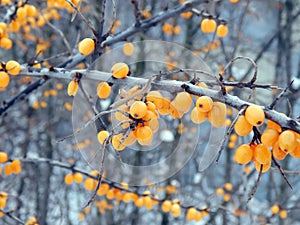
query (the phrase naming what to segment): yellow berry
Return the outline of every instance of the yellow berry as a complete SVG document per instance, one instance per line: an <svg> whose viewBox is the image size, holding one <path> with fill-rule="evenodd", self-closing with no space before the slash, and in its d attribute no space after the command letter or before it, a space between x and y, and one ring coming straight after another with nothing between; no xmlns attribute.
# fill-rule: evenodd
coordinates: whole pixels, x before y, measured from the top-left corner
<svg viewBox="0 0 300 225"><path fill-rule="evenodd" d="M86 56L90 54L94 51L95 47L95 43L93 39L89 38L87 38L83 39L83 40L79 42L78 47L79 52L83 55Z"/></svg>
<svg viewBox="0 0 300 225"><path fill-rule="evenodd" d="M106 82L100 82L97 87L97 94L99 98L103 99L107 98L110 94L111 90L111 86Z"/></svg>
<svg viewBox="0 0 300 225"><path fill-rule="evenodd" d="M224 103L218 102L214 102L212 108L208 113L208 119L213 126L217 127L221 127L225 125L226 115L227 110L226 109L226 105Z"/></svg>
<svg viewBox="0 0 300 225"><path fill-rule="evenodd" d="M175 218L180 216L181 210L181 208L179 204L176 203L172 205L171 208L171 212L173 216L174 218L175 216Z"/></svg>
<svg viewBox="0 0 300 225"><path fill-rule="evenodd" d="M245 116L241 115L237 120L234 126L234 129L236 133L240 136L245 136L249 134L252 130L253 126L246 120Z"/></svg>
<svg viewBox="0 0 300 225"><path fill-rule="evenodd" d="M276 142L273 147L272 149L272 153L275 159L279 160L283 160L286 156L288 153L285 151L281 149L280 148L278 142Z"/></svg>
<svg viewBox="0 0 300 225"><path fill-rule="evenodd" d="M281 219L285 219L287 216L287 211L285 210L280 210L279 215L279 216Z"/></svg>
<svg viewBox="0 0 300 225"><path fill-rule="evenodd" d="M79 173L77 172L73 174L74 181L77 183L81 183L83 181L83 177L81 173Z"/></svg>
<svg viewBox="0 0 300 225"><path fill-rule="evenodd" d="M243 144L237 148L235 152L234 159L234 161L240 164L246 164L252 161L254 154L253 150L250 146L249 144Z"/></svg>
<svg viewBox="0 0 300 225"><path fill-rule="evenodd" d="M231 4L232 3L236 3L240 1L238 0L229 0Z"/></svg>
<svg viewBox="0 0 300 225"><path fill-rule="evenodd" d="M11 60L7 62L5 66L6 69L9 74L14 75L18 75L21 69L21 67L19 63L13 60Z"/></svg>
<svg viewBox="0 0 300 225"><path fill-rule="evenodd" d="M8 161L8 157L7 153L3 152L0 152L0 163L4 163Z"/></svg>
<svg viewBox="0 0 300 225"><path fill-rule="evenodd" d="M262 144L263 144L268 147L271 147L277 142L279 135L277 131L272 129L269 129L265 130L261 136L261 140Z"/></svg>
<svg viewBox="0 0 300 225"><path fill-rule="evenodd" d="M254 157L255 161L256 161L261 164L266 164L271 161L271 153L268 147L263 144L259 144L255 146L254 151Z"/></svg>
<svg viewBox="0 0 300 225"><path fill-rule="evenodd" d="M68 90L68 95L71 96L75 96L78 90L78 86L79 86L77 81L72 80L72 81L69 82L67 92Z"/></svg>
<svg viewBox="0 0 300 225"><path fill-rule="evenodd" d="M196 216L198 212L194 207L192 207L187 210L186 219L189 221L195 220Z"/></svg>
<svg viewBox="0 0 300 225"><path fill-rule="evenodd" d="M84 183L84 188L87 190L91 190L89 191L95 190L96 186L96 184L97 184L95 180L91 178L87 178Z"/></svg>
<svg viewBox="0 0 300 225"><path fill-rule="evenodd" d="M120 151L124 150L126 146L123 142L122 144L123 134L116 134L118 135L114 135L112 138L112 146L113 146L115 150Z"/></svg>
<svg viewBox="0 0 300 225"><path fill-rule="evenodd" d="M260 106L256 105L252 105L248 106L245 112L245 117L246 119L251 125L256 126L260 126L264 123L265 117L265 116L264 112Z"/></svg>
<svg viewBox="0 0 300 225"><path fill-rule="evenodd" d="M131 56L133 54L134 50L134 45L132 43L128 42L126 42L123 47L123 53L127 56Z"/></svg>
<svg viewBox="0 0 300 225"><path fill-rule="evenodd" d="M291 130L284 130L279 136L278 141L279 147L283 150L288 152L292 152L296 146L297 143L296 138L294 134Z"/></svg>
<svg viewBox="0 0 300 225"><path fill-rule="evenodd" d="M224 193L224 192L223 188L217 188L216 190L216 194L219 195L223 195Z"/></svg>
<svg viewBox="0 0 300 225"><path fill-rule="evenodd" d="M0 88L6 88L8 85L10 81L10 78L6 72L2 71L0 71Z"/></svg>
<svg viewBox="0 0 300 225"><path fill-rule="evenodd" d="M199 111L204 112L209 112L211 110L213 105L213 101L210 97L206 96L202 96L198 98L196 102L196 106Z"/></svg>
<svg viewBox="0 0 300 225"><path fill-rule="evenodd" d="M282 130L280 126L278 124L271 120L268 120L267 125L267 126L269 129L273 129L280 133L282 132Z"/></svg>
<svg viewBox="0 0 300 225"><path fill-rule="evenodd" d="M233 185L230 183L225 183L224 185L224 189L228 191L231 191L233 189Z"/></svg>
<svg viewBox="0 0 300 225"><path fill-rule="evenodd" d="M150 139L151 141L153 137L153 133L150 127L148 126L141 126L143 127L138 127L136 130L136 137L138 140L145 141Z"/></svg>
<svg viewBox="0 0 300 225"><path fill-rule="evenodd" d="M273 205L271 208L272 215L273 214L277 214L278 213L280 209L278 205Z"/></svg>
<svg viewBox="0 0 300 225"><path fill-rule="evenodd" d="M64 182L68 185L72 184L73 180L73 174L67 174L64 179Z"/></svg>
<svg viewBox="0 0 300 225"><path fill-rule="evenodd" d="M100 144L103 144L107 137L109 137L109 132L105 130L103 130L99 132L97 136L97 138Z"/></svg>
<svg viewBox="0 0 300 225"><path fill-rule="evenodd" d="M125 78L129 72L129 68L127 64L125 63L117 63L113 65L111 69L112 75L115 78L120 78L118 79Z"/></svg>
<svg viewBox="0 0 300 225"><path fill-rule="evenodd" d="M1 37L0 40L0 47L1 47L8 50L9 49L11 48L13 44L12 40L7 37Z"/></svg>
<svg viewBox="0 0 300 225"><path fill-rule="evenodd" d="M140 119L146 115L148 110L147 109L147 105L142 101L135 101L131 106L129 111L131 116L136 119Z"/></svg>
<svg viewBox="0 0 300 225"><path fill-rule="evenodd" d="M255 161L254 163L255 169L259 172L262 165L262 173L264 173L268 171L270 169L271 165L271 159L268 163L264 164L260 164L259 162Z"/></svg>
<svg viewBox="0 0 300 225"><path fill-rule="evenodd" d="M227 35L228 31L228 29L226 25L221 24L221 26L220 24L217 28L217 36L221 38L225 37Z"/></svg>
<svg viewBox="0 0 300 225"><path fill-rule="evenodd" d="M172 102L173 105L178 111L186 113L187 112L188 112L192 104L192 97L189 93L185 92L179 92L176 96L174 100Z"/></svg>
<svg viewBox="0 0 300 225"><path fill-rule="evenodd" d="M20 160L16 159L12 161L11 164L11 169L13 173L18 174L21 172L21 165Z"/></svg>
<svg viewBox="0 0 300 225"><path fill-rule="evenodd" d="M208 116L207 113L199 111L197 107L194 107L192 111L191 112L190 117L192 122L198 124L199 124L203 122L207 119Z"/></svg>
<svg viewBox="0 0 300 225"><path fill-rule="evenodd" d="M225 195L224 193L223 199L226 203L227 202L231 199L231 195L227 193Z"/></svg>
<svg viewBox="0 0 300 225"><path fill-rule="evenodd" d="M172 204L170 200L166 200L162 203L161 207L163 212L167 213L168 212L171 210Z"/></svg>
<svg viewBox="0 0 300 225"><path fill-rule="evenodd" d="M213 19L209 19L205 18L207 19L203 19L201 23L201 29L203 33L213 33L215 31L216 27L216 23Z"/></svg>

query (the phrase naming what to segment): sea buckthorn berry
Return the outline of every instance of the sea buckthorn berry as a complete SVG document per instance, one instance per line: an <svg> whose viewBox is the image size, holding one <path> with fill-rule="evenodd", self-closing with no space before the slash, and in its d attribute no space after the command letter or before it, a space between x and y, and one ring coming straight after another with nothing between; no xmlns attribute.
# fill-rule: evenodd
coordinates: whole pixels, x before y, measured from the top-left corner
<svg viewBox="0 0 300 225"><path fill-rule="evenodd" d="M73 174L67 174L64 179L65 184L69 185L73 183Z"/></svg>
<svg viewBox="0 0 300 225"><path fill-rule="evenodd" d="M271 213L273 214L277 214L279 212L280 208L277 204L275 206L274 204L271 208Z"/></svg>
<svg viewBox="0 0 300 225"><path fill-rule="evenodd" d="M223 200L226 202L230 201L231 197L231 195L227 193L225 195L224 193Z"/></svg>
<svg viewBox="0 0 300 225"><path fill-rule="evenodd" d="M6 72L2 71L0 71L0 88L6 88L8 85L10 81L10 78Z"/></svg>
<svg viewBox="0 0 300 225"><path fill-rule="evenodd" d="M161 207L163 212L168 213L166 212L170 212L172 206L172 202L170 200L166 200L162 203Z"/></svg>
<svg viewBox="0 0 300 225"><path fill-rule="evenodd" d="M127 137L125 139L123 143L124 145L129 146L135 143L136 139L135 135L134 134L132 130Z"/></svg>
<svg viewBox="0 0 300 225"><path fill-rule="evenodd" d="M201 29L203 33L211 33L215 32L216 28L216 24L217 25L215 21L216 20L210 19L206 19L208 18L204 19L201 23Z"/></svg>
<svg viewBox="0 0 300 225"><path fill-rule="evenodd" d="M280 126L281 125L279 125L275 122L271 120L268 120L267 125L268 129L273 129L280 133L282 132L282 130Z"/></svg>
<svg viewBox="0 0 300 225"><path fill-rule="evenodd" d="M84 39L78 43L78 49L81 54L85 56L89 55L90 54L94 51L95 47L95 43L93 39L89 38L86 38Z"/></svg>
<svg viewBox="0 0 300 225"><path fill-rule="evenodd" d="M126 42L123 47L123 53L127 56L131 56L133 54L134 50L134 45L132 43L128 42Z"/></svg>
<svg viewBox="0 0 300 225"><path fill-rule="evenodd" d="M106 98L110 95L111 91L111 86L106 82L100 82L97 87L97 94L99 98L104 99Z"/></svg>
<svg viewBox="0 0 300 225"><path fill-rule="evenodd" d="M163 105L163 97L159 91L151 91L147 94L146 99L146 100L153 103L157 108L161 108Z"/></svg>
<svg viewBox="0 0 300 225"><path fill-rule="evenodd" d="M255 169L259 172L260 172L261 165L262 167L262 173L264 173L268 171L270 169L271 165L271 161L270 161L266 164L260 164L259 162L255 161L254 164Z"/></svg>
<svg viewBox="0 0 300 225"><path fill-rule="evenodd" d="M115 78L120 78L118 79L124 78L128 75L129 71L129 68L127 64L125 63L117 63L113 65L111 69L112 75Z"/></svg>
<svg viewBox="0 0 300 225"><path fill-rule="evenodd" d="M233 3L238 3L240 1L238 0L229 0L231 4L232 3L235 4Z"/></svg>
<svg viewBox="0 0 300 225"><path fill-rule="evenodd" d="M280 148L285 151L292 152L296 146L297 142L294 133L290 130L285 130L279 135L278 142Z"/></svg>
<svg viewBox="0 0 300 225"><path fill-rule="evenodd" d="M145 116L146 115L148 110L147 109L147 105L142 101L136 101L130 106L130 110L129 111L131 116L136 119L139 119Z"/></svg>
<svg viewBox="0 0 300 225"><path fill-rule="evenodd" d="M298 141L297 142L296 146L293 151L289 152L289 154L293 157L298 159L299 157L300 159L300 140Z"/></svg>
<svg viewBox="0 0 300 225"><path fill-rule="evenodd" d="M192 104L192 97L189 93L185 92L179 92L176 96L174 100L172 102L173 105L177 110L185 113L188 112Z"/></svg>
<svg viewBox="0 0 300 225"><path fill-rule="evenodd" d="M0 40L0 47L1 47L7 50L12 48L13 43L12 40L7 37L1 37Z"/></svg>
<svg viewBox="0 0 300 225"><path fill-rule="evenodd" d="M72 80L72 81L69 82L67 92L68 90L68 95L71 96L75 96L78 90L78 86L79 86L77 81Z"/></svg>
<svg viewBox="0 0 300 225"><path fill-rule="evenodd" d="M233 189L233 185L230 183L225 183L224 185L224 189L228 191L231 191Z"/></svg>
<svg viewBox="0 0 300 225"><path fill-rule="evenodd" d="M245 112L245 117L250 124L254 126L260 126L264 123L265 117L265 116L264 112L260 106L256 105L251 105L249 106L248 106Z"/></svg>
<svg viewBox="0 0 300 225"><path fill-rule="evenodd" d="M11 60L7 62L5 66L6 71L10 74L13 75L18 75L20 73L21 67L19 63L13 60Z"/></svg>
<svg viewBox="0 0 300 225"><path fill-rule="evenodd" d="M217 36L221 38L225 37L227 35L228 31L228 29L226 25L221 24L221 26L220 24L217 28Z"/></svg>
<svg viewBox="0 0 300 225"><path fill-rule="evenodd" d="M192 207L187 210L186 219L189 221L195 220L196 216L198 212L194 207Z"/></svg>
<svg viewBox="0 0 300 225"><path fill-rule="evenodd" d="M272 153L275 159L279 160L283 160L286 156L288 153L285 151L281 149L280 148L278 142L276 142L273 147L272 149Z"/></svg>
<svg viewBox="0 0 300 225"><path fill-rule="evenodd" d="M181 208L179 204L176 203L172 205L171 208L171 212L174 218L175 217L176 218L180 216L181 210Z"/></svg>
<svg viewBox="0 0 300 225"><path fill-rule="evenodd" d="M84 188L87 190L91 190L89 191L95 190L97 183L94 179L90 178L87 178L84 183Z"/></svg>
<svg viewBox="0 0 300 225"><path fill-rule="evenodd" d="M0 152L0 163L4 163L8 161L8 157L7 153L3 152Z"/></svg>
<svg viewBox="0 0 300 225"><path fill-rule="evenodd" d="M20 173L22 168L21 169L21 164L20 160L16 159L12 161L11 164L11 169L14 174L18 174Z"/></svg>
<svg viewBox="0 0 300 225"><path fill-rule="evenodd" d="M261 140L262 144L266 145L267 147L271 147L277 142L279 135L277 131L272 129L269 129L265 130L261 136Z"/></svg>
<svg viewBox="0 0 300 225"><path fill-rule="evenodd" d="M123 202L128 203L133 200L132 198L132 194L131 196L132 193L130 193L126 192L125 194L124 192L123 199L122 198Z"/></svg>
<svg viewBox="0 0 300 225"><path fill-rule="evenodd" d="M203 112L207 112L211 110L213 105L213 101L210 97L206 96L202 96L198 98L196 102L196 106L199 111Z"/></svg>
<svg viewBox="0 0 300 225"><path fill-rule="evenodd" d="M97 192L97 193L99 196L106 195L109 190L110 186L106 183L101 183L101 184L98 191Z"/></svg>
<svg viewBox="0 0 300 225"><path fill-rule="evenodd" d="M18 19L23 20L26 18L27 14L27 10L23 7L19 7L17 10L16 14L17 14Z"/></svg>
<svg viewBox="0 0 300 225"><path fill-rule="evenodd" d="M192 111L191 112L190 117L192 122L198 124L199 124L205 121L208 117L207 113L199 111L197 107L194 107Z"/></svg>
<svg viewBox="0 0 300 225"><path fill-rule="evenodd" d="M241 115L237 120L234 126L234 129L236 133L240 136L245 136L249 134L252 130L253 126L247 121L244 115Z"/></svg>
<svg viewBox="0 0 300 225"><path fill-rule="evenodd" d="M126 146L125 145L123 142L122 144L123 134L116 134L118 135L114 135L112 138L112 146L113 146L115 150L120 151L124 150Z"/></svg>
<svg viewBox="0 0 300 225"><path fill-rule="evenodd" d="M218 102L214 102L212 108L208 113L208 119L211 124L216 127L221 127L225 125L226 115L226 105L224 103Z"/></svg>
<svg viewBox="0 0 300 225"><path fill-rule="evenodd" d="M280 218L283 219L287 218L287 211L285 210L280 210L279 215Z"/></svg>
<svg viewBox="0 0 300 225"><path fill-rule="evenodd" d="M4 168L4 173L6 176L10 176L11 175L13 171L12 172L12 168L11 164L6 164Z"/></svg>
<svg viewBox="0 0 300 225"><path fill-rule="evenodd" d="M271 160L271 153L268 147L263 144L259 144L255 146L254 153L254 157L255 161L259 163L260 164L266 164L270 162Z"/></svg>
<svg viewBox="0 0 300 225"><path fill-rule="evenodd" d="M124 104L125 105L118 106L120 107L116 108L122 112L115 112L114 116L115 116L116 119L120 121L126 120L130 119L126 116L126 112L127 113L129 112L129 108L128 106ZM125 113L122 113L123 112Z"/></svg>
<svg viewBox="0 0 300 225"><path fill-rule="evenodd" d="M105 130L101 130L99 133L98 131L97 138L100 144L103 144L107 137L108 139L109 135L109 132Z"/></svg>
<svg viewBox="0 0 300 225"><path fill-rule="evenodd" d="M216 194L219 195L223 195L224 193L224 192L223 188L217 188L216 190Z"/></svg>
<svg viewBox="0 0 300 225"><path fill-rule="evenodd" d="M73 174L74 181L77 183L81 183L83 181L83 177L81 173L79 173L77 172Z"/></svg>
<svg viewBox="0 0 300 225"><path fill-rule="evenodd" d="M136 138L139 140L145 141L151 139L152 141L153 135L151 128L148 126L143 126L141 127L137 127L136 132Z"/></svg>

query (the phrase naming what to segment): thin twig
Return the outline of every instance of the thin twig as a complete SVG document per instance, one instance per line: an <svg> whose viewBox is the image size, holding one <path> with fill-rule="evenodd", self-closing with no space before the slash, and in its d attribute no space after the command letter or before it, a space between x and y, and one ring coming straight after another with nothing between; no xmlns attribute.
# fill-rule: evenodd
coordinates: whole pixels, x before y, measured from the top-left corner
<svg viewBox="0 0 300 225"><path fill-rule="evenodd" d="M272 155L272 160L277 168L280 172L280 173L285 181L286 181L290 188L293 189L293 188L285 174L285 172L281 167L277 160L274 158L273 153Z"/></svg>
<svg viewBox="0 0 300 225"><path fill-rule="evenodd" d="M291 83L279 94L269 106L266 107L269 109L273 109L276 105L278 102L290 88L292 85L294 81L295 80L291 81Z"/></svg>
<svg viewBox="0 0 300 225"><path fill-rule="evenodd" d="M4 210L0 208L0 212L1 212L6 216L19 223L20 224L24 225L25 223L25 222L21 220L21 219L17 217L12 214L14 212L12 211L4 211Z"/></svg>
<svg viewBox="0 0 300 225"><path fill-rule="evenodd" d="M257 190L262 174L263 164L261 164L259 173L257 179L255 183L255 185L253 189L248 198L247 203L253 198Z"/></svg>

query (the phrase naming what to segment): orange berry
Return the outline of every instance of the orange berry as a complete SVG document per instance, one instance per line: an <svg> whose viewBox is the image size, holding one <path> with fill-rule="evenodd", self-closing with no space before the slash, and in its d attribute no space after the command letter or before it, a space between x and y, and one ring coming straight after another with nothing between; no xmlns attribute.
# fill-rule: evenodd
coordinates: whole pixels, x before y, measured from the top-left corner
<svg viewBox="0 0 300 225"><path fill-rule="evenodd" d="M245 112L245 117L246 119L251 125L256 126L260 126L264 123L265 117L265 116L264 112L260 106L256 105L252 105L248 106Z"/></svg>
<svg viewBox="0 0 300 225"><path fill-rule="evenodd" d="M198 212L194 207L192 207L187 210L186 219L189 221L195 220L196 216Z"/></svg>
<svg viewBox="0 0 300 225"><path fill-rule="evenodd" d="M173 105L178 111L186 113L187 112L188 112L192 104L192 97L189 93L185 92L178 92L174 100L172 102Z"/></svg>
<svg viewBox="0 0 300 225"><path fill-rule="evenodd" d="M294 134L295 133L290 130L284 130L279 136L278 141L279 147L283 150L288 152L292 152L295 148L297 143L296 138Z"/></svg>
<svg viewBox="0 0 300 225"><path fill-rule="evenodd" d="M123 199L122 198L123 202L128 203L133 200L132 198L132 194L131 196L132 193L130 193L126 192L125 194L124 192Z"/></svg>
<svg viewBox="0 0 300 225"><path fill-rule="evenodd" d="M225 195L224 193L223 199L226 203L227 202L231 199L231 195L227 193Z"/></svg>
<svg viewBox="0 0 300 225"><path fill-rule="evenodd" d="M72 184L73 182L73 174L67 174L64 179L64 182L68 185Z"/></svg>
<svg viewBox="0 0 300 225"><path fill-rule="evenodd" d="M150 139L151 141L153 137L153 134L151 128L148 126L141 126L143 127L138 127L136 130L136 137L138 140L145 141Z"/></svg>
<svg viewBox="0 0 300 225"><path fill-rule="evenodd" d="M16 160L18 159L14 160L11 162L11 168L13 173L18 174L21 172L21 165L20 160Z"/></svg>
<svg viewBox="0 0 300 225"><path fill-rule="evenodd" d="M23 7L20 7L18 8L16 13L19 20L24 20L26 18L27 14L27 10Z"/></svg>
<svg viewBox="0 0 300 225"><path fill-rule="evenodd" d="M4 163L8 161L8 157L7 153L3 152L0 152L0 163Z"/></svg>
<svg viewBox="0 0 300 225"><path fill-rule="evenodd" d="M77 172L73 174L74 181L77 183L81 183L83 181L83 177L81 173L79 173Z"/></svg>
<svg viewBox="0 0 300 225"><path fill-rule="evenodd" d="M117 63L113 65L111 69L112 75L115 78L120 78L118 79L125 78L129 72L129 68L127 64L125 63Z"/></svg>
<svg viewBox="0 0 300 225"><path fill-rule="evenodd" d="M283 149L280 149L278 142L276 142L273 147L272 152L273 155L275 159L282 160L285 158L288 153L287 152L282 150Z"/></svg>
<svg viewBox="0 0 300 225"><path fill-rule="evenodd" d="M212 19L210 19L206 18L202 20L201 25L201 29L203 33L213 33L215 31L216 27L216 22Z"/></svg>
<svg viewBox="0 0 300 225"><path fill-rule="evenodd" d="M233 189L233 185L230 183L225 183L224 185L224 189L228 191L231 191Z"/></svg>
<svg viewBox="0 0 300 225"><path fill-rule="evenodd" d="M123 53L127 56L131 56L133 54L134 50L134 45L132 43L128 42L126 42L123 47Z"/></svg>
<svg viewBox="0 0 300 225"><path fill-rule="evenodd" d="M229 0L231 4L232 3L236 3L240 1L238 0Z"/></svg>
<svg viewBox="0 0 300 225"><path fill-rule="evenodd" d="M112 146L113 146L115 150L120 151L124 150L126 146L123 142L122 144L123 134L116 134L118 135L114 135L112 138Z"/></svg>
<svg viewBox="0 0 300 225"><path fill-rule="evenodd" d="M159 91L151 91L147 94L146 99L146 100L153 103L157 108L161 108L163 105L163 97Z"/></svg>
<svg viewBox="0 0 300 225"><path fill-rule="evenodd" d="M206 96L202 96L198 98L196 102L196 106L199 111L204 112L209 112L211 110L213 105L213 101L210 97Z"/></svg>
<svg viewBox="0 0 300 225"><path fill-rule="evenodd" d="M129 111L131 116L136 119L139 119L143 117L147 114L147 105L142 101L135 101L131 106Z"/></svg>
<svg viewBox="0 0 300 225"><path fill-rule="evenodd" d="M226 115L226 105L224 103L218 102L214 102L213 105L212 109L208 112L208 119L213 126L217 127L221 127L225 125Z"/></svg>
<svg viewBox="0 0 300 225"><path fill-rule="evenodd" d="M224 192L223 188L217 188L216 190L216 194L219 195L223 195L224 193Z"/></svg>
<svg viewBox="0 0 300 225"><path fill-rule="evenodd" d="M181 210L181 208L179 204L176 203L172 205L171 208L171 212L174 218L175 217L176 218L180 216Z"/></svg>
<svg viewBox="0 0 300 225"><path fill-rule="evenodd" d="M261 140L262 144L263 144L268 147L271 147L277 142L279 135L277 131L272 129L269 129L265 130L261 136Z"/></svg>
<svg viewBox="0 0 300 225"><path fill-rule="evenodd" d="M97 135L97 138L100 144L103 144L107 137L109 137L109 132L105 130L100 131Z"/></svg>
<svg viewBox="0 0 300 225"><path fill-rule="evenodd" d="M79 85L77 81L72 80L72 81L69 82L67 92L68 90L68 95L71 96L75 96L78 90L78 87Z"/></svg>
<svg viewBox="0 0 300 225"><path fill-rule="evenodd" d="M12 171L11 164L7 164L4 168L4 173L7 177L8 176L12 174Z"/></svg>
<svg viewBox="0 0 300 225"><path fill-rule="evenodd" d="M18 75L20 73L21 67L19 63L13 60L11 60L7 62L5 66L6 69L9 74L14 75Z"/></svg>
<svg viewBox="0 0 300 225"><path fill-rule="evenodd" d="M270 160L267 164L261 164L256 161L254 163L255 168L259 173L261 166L262 165L263 166L262 169L262 173L264 173L268 171L270 169L271 165L271 161Z"/></svg>
<svg viewBox="0 0 300 225"><path fill-rule="evenodd" d="M267 125L267 126L269 129L273 129L279 132L280 134L282 131L282 130L280 126L278 124L271 120L268 120Z"/></svg>
<svg viewBox="0 0 300 225"><path fill-rule="evenodd" d="M285 210L280 210L279 215L280 218L283 219L287 218L287 211Z"/></svg>
<svg viewBox="0 0 300 225"><path fill-rule="evenodd" d="M293 157L298 159L299 157L300 159L300 140L296 141L297 143L295 148L293 149L295 150L290 151L289 154Z"/></svg>
<svg viewBox="0 0 300 225"><path fill-rule="evenodd" d="M106 195L110 188L110 186L106 183L101 183L99 190L98 189L97 193L99 196Z"/></svg>
<svg viewBox="0 0 300 225"><path fill-rule="evenodd" d="M7 37L1 37L0 40L0 47L1 47L8 50L9 48L10 50L13 44L12 40Z"/></svg>
<svg viewBox="0 0 300 225"><path fill-rule="evenodd" d="M199 111L197 107L196 108L195 106L191 112L190 117L192 122L198 124L199 124L205 121L206 120L208 115L207 114L207 113Z"/></svg>
<svg viewBox="0 0 300 225"><path fill-rule="evenodd" d="M89 38L86 38L84 39L78 43L78 49L81 54L85 56L89 55L90 54L94 51L95 47L95 43L93 39Z"/></svg>
<svg viewBox="0 0 300 225"><path fill-rule="evenodd" d="M10 81L10 78L6 72L2 71L0 71L0 88L6 88L8 85Z"/></svg>
<svg viewBox="0 0 300 225"><path fill-rule="evenodd" d="M141 196L140 198L136 199L134 202L137 208L138 206L139 208L143 206L144 204L144 200Z"/></svg>
<svg viewBox="0 0 300 225"><path fill-rule="evenodd" d="M110 94L111 90L111 86L106 82L100 82L97 87L97 94L99 98L103 99L107 98Z"/></svg>
<svg viewBox="0 0 300 225"><path fill-rule="evenodd" d="M228 29L226 25L221 24L221 26L220 24L217 28L217 36L221 38L225 37L227 35L228 31Z"/></svg>
<svg viewBox="0 0 300 225"><path fill-rule="evenodd" d="M89 191L95 190L96 186L96 184L97 184L95 180L91 178L87 178L84 183L84 188L87 190L91 190Z"/></svg>
<svg viewBox="0 0 300 225"><path fill-rule="evenodd" d="M253 126L246 120L245 116L241 115L237 120L234 126L234 129L236 133L240 136L245 136L249 134L252 130Z"/></svg>
<svg viewBox="0 0 300 225"><path fill-rule="evenodd" d="M170 200L166 200L162 203L161 207L163 212L167 213L168 212L171 210L172 204Z"/></svg>
<svg viewBox="0 0 300 225"><path fill-rule="evenodd" d="M273 205L271 208L271 213L273 214L277 214L279 212L280 208L278 205Z"/></svg>
<svg viewBox="0 0 300 225"><path fill-rule="evenodd" d="M234 161L240 164L246 164L252 161L254 154L253 149L248 144L244 144L240 146L236 149L236 151L234 157Z"/></svg>
<svg viewBox="0 0 300 225"><path fill-rule="evenodd" d="M255 161L256 161L261 164L266 164L271 161L271 153L268 147L263 144L259 144L255 146L254 153L254 157Z"/></svg>

